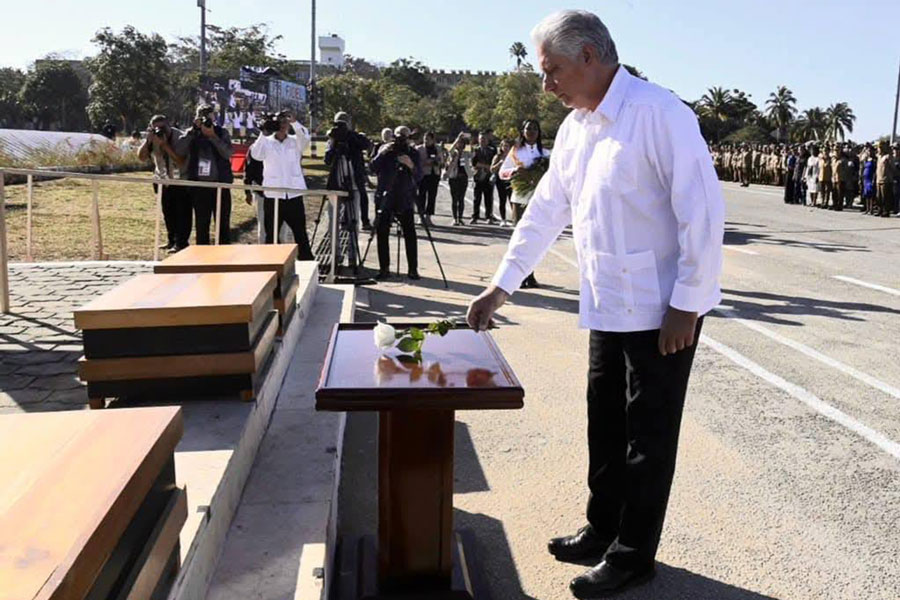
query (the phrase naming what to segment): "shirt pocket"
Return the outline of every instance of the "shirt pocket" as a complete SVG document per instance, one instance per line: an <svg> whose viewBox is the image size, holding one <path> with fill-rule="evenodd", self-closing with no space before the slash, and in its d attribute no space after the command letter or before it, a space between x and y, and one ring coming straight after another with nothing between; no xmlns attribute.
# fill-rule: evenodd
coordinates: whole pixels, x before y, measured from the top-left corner
<svg viewBox="0 0 900 600"><path fill-rule="evenodd" d="M628 143L612 137L607 137L597 143L592 154L587 170L596 187L616 193L626 193L637 188L637 160L634 148Z"/></svg>
<svg viewBox="0 0 900 600"><path fill-rule="evenodd" d="M662 309L662 302L656 260L654 251L650 250L636 253L621 255L602 253L594 253L589 260L588 278L593 297L594 308L599 311L620 313L647 312L657 312Z"/></svg>

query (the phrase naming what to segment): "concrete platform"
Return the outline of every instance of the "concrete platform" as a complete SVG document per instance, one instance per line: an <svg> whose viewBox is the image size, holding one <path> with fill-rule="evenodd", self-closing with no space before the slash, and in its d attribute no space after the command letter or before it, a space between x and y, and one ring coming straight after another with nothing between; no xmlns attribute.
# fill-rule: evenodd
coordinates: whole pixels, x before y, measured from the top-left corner
<svg viewBox="0 0 900 600"><path fill-rule="evenodd" d="M253 598L301 598L305 600L326 598L332 577L330 570L334 548L337 491L345 413L315 413L314 393L333 325L339 321L351 322L353 318L354 296L352 287L322 285L319 289L311 314L295 352L277 400L277 406L230 529L206 598L213 600L243 600Z"/></svg>

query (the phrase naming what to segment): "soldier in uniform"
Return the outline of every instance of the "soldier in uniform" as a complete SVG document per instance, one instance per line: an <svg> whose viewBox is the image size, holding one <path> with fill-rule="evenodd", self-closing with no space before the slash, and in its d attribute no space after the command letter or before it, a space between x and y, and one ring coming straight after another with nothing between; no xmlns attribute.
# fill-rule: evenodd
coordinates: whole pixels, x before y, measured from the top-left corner
<svg viewBox="0 0 900 600"><path fill-rule="evenodd" d="M826 146L819 158L819 187L818 191L820 196L817 206L820 208L827 208L831 199L833 189L832 168L832 164L830 146Z"/></svg>
<svg viewBox="0 0 900 600"><path fill-rule="evenodd" d="M896 171L893 154L889 146L888 142L882 140L879 144L879 153L876 172L876 209L878 214L883 217L889 217L894 204L893 199L893 188L894 178Z"/></svg>
<svg viewBox="0 0 900 600"><path fill-rule="evenodd" d="M741 160L741 183L742 187L749 187L752 174L753 164L753 153L749 145L744 144Z"/></svg>

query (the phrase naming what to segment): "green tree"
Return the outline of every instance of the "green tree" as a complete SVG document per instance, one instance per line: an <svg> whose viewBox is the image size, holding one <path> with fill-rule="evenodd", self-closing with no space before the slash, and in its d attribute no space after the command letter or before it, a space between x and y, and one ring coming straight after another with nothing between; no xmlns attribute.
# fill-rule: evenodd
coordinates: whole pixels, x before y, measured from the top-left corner
<svg viewBox="0 0 900 600"><path fill-rule="evenodd" d="M712 134L713 139L718 143L721 139L722 133L732 116L732 97L730 91L720 87L713 87L708 89L698 102L699 114L701 122L708 134Z"/></svg>
<svg viewBox="0 0 900 600"><path fill-rule="evenodd" d="M478 130L492 128L494 123L494 111L498 101L498 93L497 86L487 82L478 81L472 78L466 78L451 90L451 95L454 102L463 108L463 117L467 127Z"/></svg>
<svg viewBox="0 0 900 600"><path fill-rule="evenodd" d="M758 123L752 123L742 127L725 137L723 141L731 143L739 143L743 142L754 143L768 143L772 141L771 137L768 132L768 128Z"/></svg>
<svg viewBox="0 0 900 600"><path fill-rule="evenodd" d="M768 100L766 102L766 116L771 120L772 124L776 127L777 133L776 137L780 140L786 140L788 135L789 126L797 113L796 100L791 90L784 86L779 86L775 92L770 93Z"/></svg>
<svg viewBox="0 0 900 600"><path fill-rule="evenodd" d="M541 124L542 132L546 143L555 138L559 128L563 121L569 113L570 109L566 107L552 93L541 93L538 99L539 120Z"/></svg>
<svg viewBox="0 0 900 600"><path fill-rule="evenodd" d="M269 33L267 25L261 23L243 27L230 27L226 28L214 25L207 25L207 69L210 76L228 76L237 77L242 66L273 67L285 73L292 70L286 58L276 51L276 44L283 36L274 36ZM172 62L188 65L199 70L199 48L200 42L198 36L186 36L178 38L170 47L170 58Z"/></svg>
<svg viewBox="0 0 900 600"><path fill-rule="evenodd" d="M510 56L516 60L516 66L517 70L521 70L523 64L527 55L527 50L523 43L519 42L514 42L511 46L509 50Z"/></svg>
<svg viewBox="0 0 900 600"><path fill-rule="evenodd" d="M68 131L83 130L87 123L85 110L88 98L84 84L70 64L63 61L47 60L41 62L33 71L27 74L19 95L21 106L26 116L33 119L39 129L58 129Z"/></svg>
<svg viewBox="0 0 900 600"><path fill-rule="evenodd" d="M92 39L100 48L98 55L88 61L88 67L93 76L88 113L95 127L100 127L107 119L117 119L125 132L136 126L141 127L145 125L152 114L160 110L170 98L170 70L166 58L168 45L159 34L144 35L131 26L126 26L119 34L108 28L101 29Z"/></svg>
<svg viewBox="0 0 900 600"><path fill-rule="evenodd" d="M17 128L23 126L24 114L19 98L19 93L25 82L26 74L18 69L10 68L0 68L0 128Z"/></svg>
<svg viewBox="0 0 900 600"><path fill-rule="evenodd" d="M541 94L541 87L540 78L534 73L519 71L502 75L497 80L498 96L493 118L495 131L499 135L507 137L515 137L523 120L531 118L539 119L539 98Z"/></svg>
<svg viewBox="0 0 900 600"><path fill-rule="evenodd" d="M398 86L404 86L410 89L418 96L434 96L436 92L436 87L429 70L424 64L411 57L397 59L382 71L382 78L389 83Z"/></svg>
<svg viewBox="0 0 900 600"><path fill-rule="evenodd" d="M384 104L383 118L385 126L395 127L399 125L405 125L410 126L415 116L417 107L420 97L413 89L405 85L395 84L383 79L377 82L376 87L382 96Z"/></svg>
<svg viewBox="0 0 900 600"><path fill-rule="evenodd" d="M854 123L856 118L853 112L845 101L830 105L824 112L825 122L825 137L830 140L844 140L847 133L852 133Z"/></svg>
<svg viewBox="0 0 900 600"><path fill-rule="evenodd" d="M809 109L804 110L795 123L795 137L797 141L821 140L825 138L826 123L825 112L821 107L814 107Z"/></svg>
<svg viewBox="0 0 900 600"><path fill-rule="evenodd" d="M344 111L350 114L353 120L354 128L359 131L372 132L381 131L383 120L384 102L381 92L374 81L359 76L350 72L321 78L316 82L324 94L325 114L332 115L339 111Z"/></svg>

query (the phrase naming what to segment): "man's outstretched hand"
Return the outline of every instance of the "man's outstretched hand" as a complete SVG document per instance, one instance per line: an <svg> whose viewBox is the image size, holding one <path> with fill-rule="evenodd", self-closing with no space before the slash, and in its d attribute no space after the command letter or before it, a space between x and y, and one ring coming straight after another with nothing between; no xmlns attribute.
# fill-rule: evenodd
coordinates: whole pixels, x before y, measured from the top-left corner
<svg viewBox="0 0 900 600"><path fill-rule="evenodd" d="M508 298L509 294L497 286L492 285L486 289L470 303L467 314L467 322L470 327L476 331L486 331L491 324L493 315L505 302Z"/></svg>
<svg viewBox="0 0 900 600"><path fill-rule="evenodd" d="M698 318L698 313L682 311L669 306L664 319L660 331L658 346L660 353L664 356L675 353L691 346L695 343L695 335Z"/></svg>

